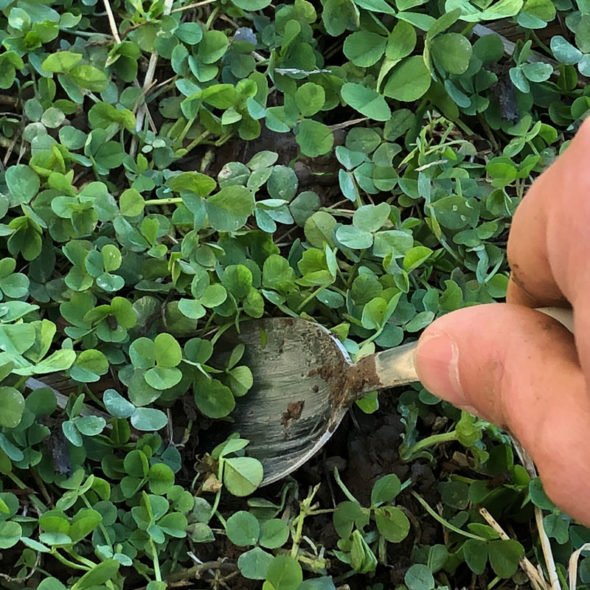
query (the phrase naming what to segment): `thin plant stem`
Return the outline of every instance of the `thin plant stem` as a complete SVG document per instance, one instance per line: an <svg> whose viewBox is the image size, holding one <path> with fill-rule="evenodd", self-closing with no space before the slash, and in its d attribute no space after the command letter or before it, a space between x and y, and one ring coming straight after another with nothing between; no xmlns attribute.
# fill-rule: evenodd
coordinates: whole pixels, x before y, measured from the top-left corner
<svg viewBox="0 0 590 590"><path fill-rule="evenodd" d="M182 142L195 121L196 117L191 117L191 118L187 120L181 132L175 138L178 143L182 144Z"/></svg>
<svg viewBox="0 0 590 590"><path fill-rule="evenodd" d="M105 526L104 526L101 521L98 526L99 529L103 535L107 544L112 547L112 542ZM92 508L91 504L86 497L85 494L82 494L81 497L84 503L88 508Z"/></svg>
<svg viewBox="0 0 590 590"><path fill-rule="evenodd" d="M25 490L29 488L20 478L10 471L3 474L7 477L21 489ZM30 499L41 512L44 512L48 510L47 506L34 494L30 494Z"/></svg>
<svg viewBox="0 0 590 590"><path fill-rule="evenodd" d="M12 583L18 583L20 587L24 581L29 579L36 573L38 568L40 564L42 553L38 552L36 555L36 559L34 564L29 571L26 576L22 577L12 577L7 574L0 572L0 578Z"/></svg>
<svg viewBox="0 0 590 590"><path fill-rule="evenodd" d="M420 503L430 516L431 516L446 528L456 533L468 538L486 542L487 539L469 532L461 530L453 525L441 516L435 512L425 500L418 494L414 491L411 491L412 496Z"/></svg>
<svg viewBox="0 0 590 590"><path fill-rule="evenodd" d="M544 527L542 513L541 509L537 506L535 506L535 519L538 531L542 549L549 578L549 582L551 590L561 590L561 586L559 580L552 551L550 542ZM572 589L570 585L571 590L575 590L575 585Z"/></svg>
<svg viewBox="0 0 590 590"><path fill-rule="evenodd" d="M57 549L51 550L51 555L55 557L59 561L63 564L71 568L84 571L89 571L89 568L85 566L72 561L68 559L57 551Z"/></svg>
<svg viewBox="0 0 590 590"><path fill-rule="evenodd" d="M450 432L437 434L429 436L423 439L418 442L408 450L408 454L412 455L424 449L431 447L435 445L453 441L457 440L457 434L455 430Z"/></svg>
<svg viewBox="0 0 590 590"><path fill-rule="evenodd" d="M350 501L358 504L358 500L354 496L348 489L341 479L338 469L335 467L333 472L334 478L336 482L344 494Z"/></svg>
<svg viewBox="0 0 590 590"><path fill-rule="evenodd" d="M89 569L91 569L96 566L96 564L90 560L80 555L74 550L70 548L71 549L67 549L67 552L73 557L79 561L82 565L86 565Z"/></svg>
<svg viewBox="0 0 590 590"><path fill-rule="evenodd" d="M369 344L378 338L383 332L387 324L385 322L381 327L376 330L373 335L363 341L359 347L360 348L361 348L366 345Z"/></svg>
<svg viewBox="0 0 590 590"><path fill-rule="evenodd" d="M225 530L226 527L226 519L221 515L222 514L218 511L217 510L215 514L218 519L222 525Z"/></svg>
<svg viewBox="0 0 590 590"><path fill-rule="evenodd" d="M296 523L296 527L293 536L293 544L291 550L291 557L295 559L298 555L299 549L303 535L303 527L306 516L309 516L321 513L322 511L315 512L312 502L320 486L319 484L312 488L309 494L300 504L300 513L294 520Z"/></svg>
<svg viewBox="0 0 590 590"><path fill-rule="evenodd" d="M577 573L578 561L580 556L583 551L590 551L590 543L585 543L584 545L572 553L568 562L568 568L569 590L575 590L577 583Z"/></svg>
<svg viewBox="0 0 590 590"><path fill-rule="evenodd" d="M218 0L202 0L202 1L194 3L171 10L171 13L174 13L184 11L203 6L216 2Z"/></svg>
<svg viewBox="0 0 590 590"><path fill-rule="evenodd" d="M96 404L101 408L105 408L104 404L92 391L88 386L87 384L83 384L83 389L86 395Z"/></svg>
<svg viewBox="0 0 590 590"><path fill-rule="evenodd" d="M119 35L117 25L110 4L109 0L102 0L105 7L110 28L115 41L119 44L121 43L121 39Z"/></svg>
<svg viewBox="0 0 590 590"><path fill-rule="evenodd" d="M150 538L149 542L151 550L153 554L152 558L153 562L154 570L154 574L156 578L156 581L162 581L159 560L156 548L154 543L152 539Z"/></svg>
<svg viewBox="0 0 590 590"><path fill-rule="evenodd" d="M538 506L535 506L535 520L549 578L549 583L545 581L542 573L533 566L521 560L521 567L526 572L536 589L545 590L561 590L558 574L555 565L550 542L547 535L543 524L542 511ZM513 445L522 464L531 478L537 477L537 471L533 459L520 443L515 439L511 439ZM509 538L506 534L486 510L482 515L495 530L497 531L501 538ZM570 589L575 590L575 585L573 589L570 583Z"/></svg>
<svg viewBox="0 0 590 590"><path fill-rule="evenodd" d="M215 7L211 12L205 24L205 30L209 30L213 23L219 11L219 7Z"/></svg>
<svg viewBox="0 0 590 590"><path fill-rule="evenodd" d="M205 139L210 135L210 131L204 131L185 148L187 153L189 152L196 147Z"/></svg>
<svg viewBox="0 0 590 590"><path fill-rule="evenodd" d="M215 515L217 512L221 497L221 489L219 489L216 494L215 498L214 503L211 510L211 516ZM217 478L221 482L223 477L224 459L220 457Z"/></svg>
<svg viewBox="0 0 590 590"><path fill-rule="evenodd" d="M155 51L151 54L143 85L143 101L137 113L135 130L138 134L142 130L144 119L146 114L151 121L151 118L145 96L151 87L153 82L158 59L158 53ZM138 145L137 142L137 136L134 136L130 148L130 154L134 159L136 154ZM169 15L172 9L172 0L165 0L163 15L165 16Z"/></svg>
<svg viewBox="0 0 590 590"><path fill-rule="evenodd" d="M536 590L549 590L550 587L534 566L526 557L520 559L519 564L521 568L527 576ZM490 527L494 529L502 540L509 540L510 538L500 525L486 509L480 506L479 512ZM552 590L561 590L559 583L556 589L551 586Z"/></svg>
<svg viewBox="0 0 590 590"><path fill-rule="evenodd" d="M293 536L293 544L291 550L291 557L295 559L299 550L300 540L302 536L303 526L305 518L303 511L297 518L297 523L295 532Z"/></svg>
<svg viewBox="0 0 590 590"><path fill-rule="evenodd" d="M143 205L147 206L156 205L161 206L174 204L178 204L182 203L182 198L178 197L177 198L171 197L172 198L158 199L154 199L146 200Z"/></svg>
<svg viewBox="0 0 590 590"><path fill-rule="evenodd" d="M299 313L304 309L306 305L310 302L320 293L328 287L326 286L321 286L316 289L306 297L302 303L298 306L297 311Z"/></svg>
<svg viewBox="0 0 590 590"><path fill-rule="evenodd" d="M28 486L19 478L15 474L10 471L7 472L3 474L5 475L11 479L20 489L27 489Z"/></svg>

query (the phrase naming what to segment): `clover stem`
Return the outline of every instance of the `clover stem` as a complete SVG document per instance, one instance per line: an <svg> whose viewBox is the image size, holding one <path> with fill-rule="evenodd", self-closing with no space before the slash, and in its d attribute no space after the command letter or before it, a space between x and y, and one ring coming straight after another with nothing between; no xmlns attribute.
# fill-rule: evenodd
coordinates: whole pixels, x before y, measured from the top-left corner
<svg viewBox="0 0 590 590"><path fill-rule="evenodd" d="M452 531L468 538L486 542L487 539L477 535L462 530L456 527L446 520L441 516L435 512L425 500L418 494L414 491L411 491L411 493L427 512L431 516L437 521L445 527Z"/></svg>
<svg viewBox="0 0 590 590"><path fill-rule="evenodd" d="M334 216L353 217L354 211L346 209L336 209L333 207L320 207L318 211L326 212Z"/></svg>
<svg viewBox="0 0 590 590"><path fill-rule="evenodd" d="M476 24L474 21L473 23L469 23L462 29L460 33L467 36L472 30Z"/></svg>
<svg viewBox="0 0 590 590"><path fill-rule="evenodd" d="M210 131L205 131L202 133L188 145L185 149L187 153L189 152L197 146L205 139L210 135Z"/></svg>
<svg viewBox="0 0 590 590"><path fill-rule="evenodd" d="M170 571L175 571L178 561L179 555L183 548L182 544L177 544L172 555L172 561L169 572Z"/></svg>
<svg viewBox="0 0 590 590"><path fill-rule="evenodd" d="M232 134L231 132L221 136L219 139L211 143L216 147L220 147L223 145L233 137L233 132Z"/></svg>
<svg viewBox="0 0 590 590"><path fill-rule="evenodd" d="M83 385L83 389L86 395L96 404L101 408L105 408L104 404L92 391L86 383L84 384Z"/></svg>
<svg viewBox="0 0 590 590"><path fill-rule="evenodd" d="M83 565L90 569L94 568L97 564L93 562L78 554L74 549L70 548L66 550L70 555L76 559Z"/></svg>
<svg viewBox="0 0 590 590"><path fill-rule="evenodd" d="M182 146L182 142L195 121L196 117L190 117L192 118L188 119L184 127L181 132L177 135L176 140Z"/></svg>
<svg viewBox="0 0 590 590"><path fill-rule="evenodd" d="M211 12L205 24L205 29L207 32L213 23L219 11L219 7L215 7Z"/></svg>
<svg viewBox="0 0 590 590"><path fill-rule="evenodd" d="M27 489L28 486L17 476L11 471L8 471L3 474L5 475L11 479L20 489Z"/></svg>
<svg viewBox="0 0 590 590"><path fill-rule="evenodd" d="M379 534L378 547L378 558L380 563L387 565L387 559L386 538Z"/></svg>
<svg viewBox="0 0 590 590"><path fill-rule="evenodd" d="M30 489L20 478L10 471L8 472L2 473L15 483L14 484L21 489L25 490ZM34 494L30 494L30 499L32 503L36 505L37 508L44 512L48 510L47 506Z"/></svg>
<svg viewBox="0 0 590 590"><path fill-rule="evenodd" d="M372 342L379 337L382 333L386 326L385 322L381 327L376 330L372 336L363 341L359 348L362 348L363 346Z"/></svg>
<svg viewBox="0 0 590 590"><path fill-rule="evenodd" d="M182 198L178 197L177 198L171 197L172 198L156 199L149 199L144 202L144 206L157 205L161 206L173 204L178 204L182 203Z"/></svg>
<svg viewBox="0 0 590 590"><path fill-rule="evenodd" d="M211 517L216 514L219 504L221 496L221 487L216 493L215 499L210 513ZM217 477L218 481L222 483L224 464L224 459L220 457Z"/></svg>
<svg viewBox="0 0 590 590"><path fill-rule="evenodd" d="M216 314L214 311L208 318L202 331L206 334ZM212 338L211 342L214 347L216 342L219 337L220 337L216 331ZM233 323L230 322L223 326L223 331L227 330L233 326Z"/></svg>
<svg viewBox="0 0 590 590"><path fill-rule="evenodd" d="M341 479L337 467L335 467L333 475L336 482L342 491L345 495L350 501L358 504L358 501L345 485Z"/></svg>
<svg viewBox="0 0 590 590"><path fill-rule="evenodd" d="M47 489L43 480L36 469L31 469L30 471L32 476L40 490L43 497L46 501L48 505L51 505L53 502L51 497Z"/></svg>
<svg viewBox="0 0 590 590"><path fill-rule="evenodd" d="M215 346L216 343L225 331L233 327L233 323L230 322L218 328L216 332L210 340L212 345ZM204 331L206 331L210 325L212 318L217 314L212 313L205 326Z"/></svg>
<svg viewBox="0 0 590 590"><path fill-rule="evenodd" d="M107 544L112 547L112 542L105 526L104 526L101 521L98 526L99 529L103 535ZM81 494L81 497L84 503L87 507L92 509L92 505L91 504L86 497L85 494Z"/></svg>
<svg viewBox="0 0 590 590"><path fill-rule="evenodd" d="M312 510L308 512L308 516L315 516L319 515L326 514L334 513L334 509L332 508L323 509L315 510L312 506Z"/></svg>
<svg viewBox="0 0 590 590"><path fill-rule="evenodd" d="M300 313L310 301L311 301L320 293L327 288L327 285L319 287L310 293L299 306L297 309L297 312Z"/></svg>
<svg viewBox="0 0 590 590"><path fill-rule="evenodd" d="M435 445L453 441L457 440L457 434L456 430L452 430L454 431L432 435L425 438L421 440L414 445L408 450L407 455L412 456L416 453L424 449Z"/></svg>
<svg viewBox="0 0 590 590"><path fill-rule="evenodd" d="M291 557L296 559L299 548L303 530L303 526L305 518L303 511L298 515L297 519L297 524L295 533L293 536L293 544L291 550Z"/></svg>
<svg viewBox="0 0 590 590"><path fill-rule="evenodd" d="M62 555L55 548L50 552L55 558L63 564L74 569L86 571L90 569L83 565L71 561Z"/></svg>
<svg viewBox="0 0 590 590"><path fill-rule="evenodd" d="M154 570L154 574L156 578L156 581L162 581L159 560L156 548L154 542L150 537L149 541L151 550L153 554L152 558L153 562Z"/></svg>
<svg viewBox="0 0 590 590"><path fill-rule="evenodd" d="M438 239L439 242L443 247L456 261L460 262L461 259L449 245L444 237L441 235Z"/></svg>
<svg viewBox="0 0 590 590"><path fill-rule="evenodd" d="M20 390L21 387L25 384L28 379L28 377L26 376L24 376L20 378L14 385L15 388Z"/></svg>
<svg viewBox="0 0 590 590"><path fill-rule="evenodd" d="M539 152L535 146L532 142L533 141L527 141L527 144L534 153L535 155L540 156Z"/></svg>
<svg viewBox="0 0 590 590"><path fill-rule="evenodd" d="M216 516L224 528L225 529L227 524L225 519L217 510L215 514Z"/></svg>
<svg viewBox="0 0 590 590"><path fill-rule="evenodd" d="M364 255L367 249L363 249L359 252L358 259L354 264L351 270L350 268L348 281L346 283L347 288L350 289L354 280L357 276L357 271L360 265Z"/></svg>
<svg viewBox="0 0 590 590"><path fill-rule="evenodd" d="M490 271L484 279L484 284L488 282L490 279L494 277L499 269L503 263L503 261L498 261L491 271Z"/></svg>

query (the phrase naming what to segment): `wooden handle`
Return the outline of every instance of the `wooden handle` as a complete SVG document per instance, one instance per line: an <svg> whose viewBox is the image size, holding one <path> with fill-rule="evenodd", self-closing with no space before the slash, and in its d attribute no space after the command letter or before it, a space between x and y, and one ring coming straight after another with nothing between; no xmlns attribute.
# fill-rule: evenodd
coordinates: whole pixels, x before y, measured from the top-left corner
<svg viewBox="0 0 590 590"><path fill-rule="evenodd" d="M400 386L419 381L414 364L414 352L417 346L417 341L407 344L385 350L362 360L366 366L366 361L373 360L376 377L368 381L367 385L354 397L359 398L370 391ZM65 408L69 397L59 390L63 388L67 390L67 384L71 385L70 381L57 378L53 375L49 375L44 379L29 378L26 383L28 389L37 389L41 387L49 387L55 393L59 407ZM538 310L552 317L561 323L573 333L573 318L572 309L546 307ZM85 404L81 413L83 415L98 415L107 419L111 417L98 409Z"/></svg>
<svg viewBox="0 0 590 590"><path fill-rule="evenodd" d="M550 307L545 307L543 308L537 308L537 310L542 312L558 321L563 325L573 334L574 332L574 327L573 312L571 308L569 309Z"/></svg>
<svg viewBox="0 0 590 590"><path fill-rule="evenodd" d="M373 355L375 370L379 384L375 387L373 382L359 393L358 398L371 390L395 387L419 381L414 364L414 352L417 346L417 341L377 353ZM572 309L547 307L537 309L562 323L570 332L574 333Z"/></svg>

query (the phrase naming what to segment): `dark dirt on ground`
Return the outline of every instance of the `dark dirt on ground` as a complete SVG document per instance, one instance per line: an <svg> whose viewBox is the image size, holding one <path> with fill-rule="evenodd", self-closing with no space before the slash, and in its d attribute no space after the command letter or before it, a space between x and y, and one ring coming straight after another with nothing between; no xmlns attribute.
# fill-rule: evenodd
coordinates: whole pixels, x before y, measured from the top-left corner
<svg viewBox="0 0 590 590"><path fill-rule="evenodd" d="M381 408L369 416L353 406L331 439L319 454L289 477L297 483L298 500L293 497L286 503L292 514L298 513L298 502L304 498L311 487L321 483L316 498L321 508L333 508L346 498L335 482L333 472L335 465L339 469L343 482L363 506L369 506L372 486L383 475L394 473L403 481L411 478L415 490L433 507L441 500L436 485L440 477L426 462L403 463L399 457L398 448L404 428L396 409L397 397L395 391L386 391L380 397ZM412 515L410 534L401 544L387 544L387 565L379 565L372 583L382 583L386 589L393 584L402 583L405 572L412 563L410 555L415 544L428 545L443 542L441 527L430 518L408 493L402 493L397 501L407 514ZM338 537L333 527L331 514L322 514L305 519L304 534L325 547L327 551L337 549ZM243 550L236 548L224 537L219 535L215 542L198 546L201 560L223 558L234 562ZM278 503L284 481L260 489L255 495ZM237 590L250 590L259 587L259 582L253 582L237 576L232 578L231 587ZM347 577L345 581L351 590L364 590L366 586L366 575ZM337 580L350 569L331 557L330 573ZM232 510L247 509L246 501L231 498ZM208 437L205 432L201 438L204 442ZM194 449L198 453L204 449Z"/></svg>

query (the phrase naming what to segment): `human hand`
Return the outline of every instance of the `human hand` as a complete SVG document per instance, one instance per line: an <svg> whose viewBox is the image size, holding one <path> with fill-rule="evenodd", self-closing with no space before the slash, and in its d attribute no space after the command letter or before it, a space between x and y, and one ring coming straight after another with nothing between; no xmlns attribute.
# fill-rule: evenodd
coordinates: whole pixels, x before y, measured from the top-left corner
<svg viewBox="0 0 590 590"><path fill-rule="evenodd" d="M524 446L536 463L547 494L563 511L590 526L590 385L590 265L586 258L590 250L590 122L589 118L582 126L568 148L533 184L516 210L508 242L508 259L512 270L506 304L489 304L462 309L441 317L425 330L418 343L415 360L418 376L428 390L454 404L505 428ZM575 337L559 323L532 307L571 306L574 313Z"/></svg>

